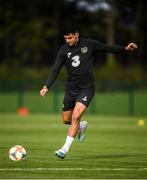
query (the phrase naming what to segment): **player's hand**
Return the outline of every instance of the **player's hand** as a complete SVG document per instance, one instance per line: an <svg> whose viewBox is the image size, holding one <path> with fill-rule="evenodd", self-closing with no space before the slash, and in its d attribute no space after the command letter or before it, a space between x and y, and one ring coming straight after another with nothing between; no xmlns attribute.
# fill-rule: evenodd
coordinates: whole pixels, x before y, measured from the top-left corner
<svg viewBox="0 0 147 180"><path fill-rule="evenodd" d="M125 48L127 50L132 51L138 48L137 44L133 43L129 43Z"/></svg>
<svg viewBox="0 0 147 180"><path fill-rule="evenodd" d="M44 86L40 91L40 95L44 97L45 97L45 93L46 94L48 90L47 86Z"/></svg>

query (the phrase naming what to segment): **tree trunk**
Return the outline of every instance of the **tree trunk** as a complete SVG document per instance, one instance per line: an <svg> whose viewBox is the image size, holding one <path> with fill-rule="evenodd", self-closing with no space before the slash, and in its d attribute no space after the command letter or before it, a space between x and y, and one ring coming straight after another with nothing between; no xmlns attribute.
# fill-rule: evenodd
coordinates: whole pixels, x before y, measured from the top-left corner
<svg viewBox="0 0 147 180"><path fill-rule="evenodd" d="M111 7L109 11L108 12L108 24L107 39L107 44L112 45L114 44L115 40L115 10L114 1L116 0L111 0ZM113 54L108 54L107 57L107 63L109 64L113 63L113 62L115 59L115 55Z"/></svg>

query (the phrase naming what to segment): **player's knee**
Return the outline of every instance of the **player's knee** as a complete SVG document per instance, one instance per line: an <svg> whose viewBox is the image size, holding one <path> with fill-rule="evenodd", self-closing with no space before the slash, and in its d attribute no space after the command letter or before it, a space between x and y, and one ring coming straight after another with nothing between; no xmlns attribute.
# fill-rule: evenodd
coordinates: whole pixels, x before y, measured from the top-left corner
<svg viewBox="0 0 147 180"><path fill-rule="evenodd" d="M79 121L80 120L80 116L78 114L74 114L72 117L72 122L76 122L75 123Z"/></svg>
<svg viewBox="0 0 147 180"><path fill-rule="evenodd" d="M71 120L69 118L65 117L63 117L63 124L71 124Z"/></svg>
<svg viewBox="0 0 147 180"><path fill-rule="evenodd" d="M63 120L63 124L71 124L71 121L67 121Z"/></svg>

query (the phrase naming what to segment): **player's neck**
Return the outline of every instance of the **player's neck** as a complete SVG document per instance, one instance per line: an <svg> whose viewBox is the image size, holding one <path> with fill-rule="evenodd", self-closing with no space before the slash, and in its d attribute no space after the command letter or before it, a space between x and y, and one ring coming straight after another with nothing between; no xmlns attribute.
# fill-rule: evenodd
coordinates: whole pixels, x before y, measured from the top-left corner
<svg viewBox="0 0 147 180"><path fill-rule="evenodd" d="M79 37L74 45L76 47L78 45L79 39Z"/></svg>

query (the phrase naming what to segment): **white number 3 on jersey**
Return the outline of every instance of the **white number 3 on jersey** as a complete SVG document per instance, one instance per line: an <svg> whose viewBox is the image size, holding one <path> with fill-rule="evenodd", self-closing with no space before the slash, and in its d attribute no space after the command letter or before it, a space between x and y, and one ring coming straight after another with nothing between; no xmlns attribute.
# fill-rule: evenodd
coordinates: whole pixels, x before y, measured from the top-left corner
<svg viewBox="0 0 147 180"><path fill-rule="evenodd" d="M71 66L72 65L74 67L78 67L80 64L80 56L78 55L74 55L76 56L72 57L71 61L72 60Z"/></svg>

